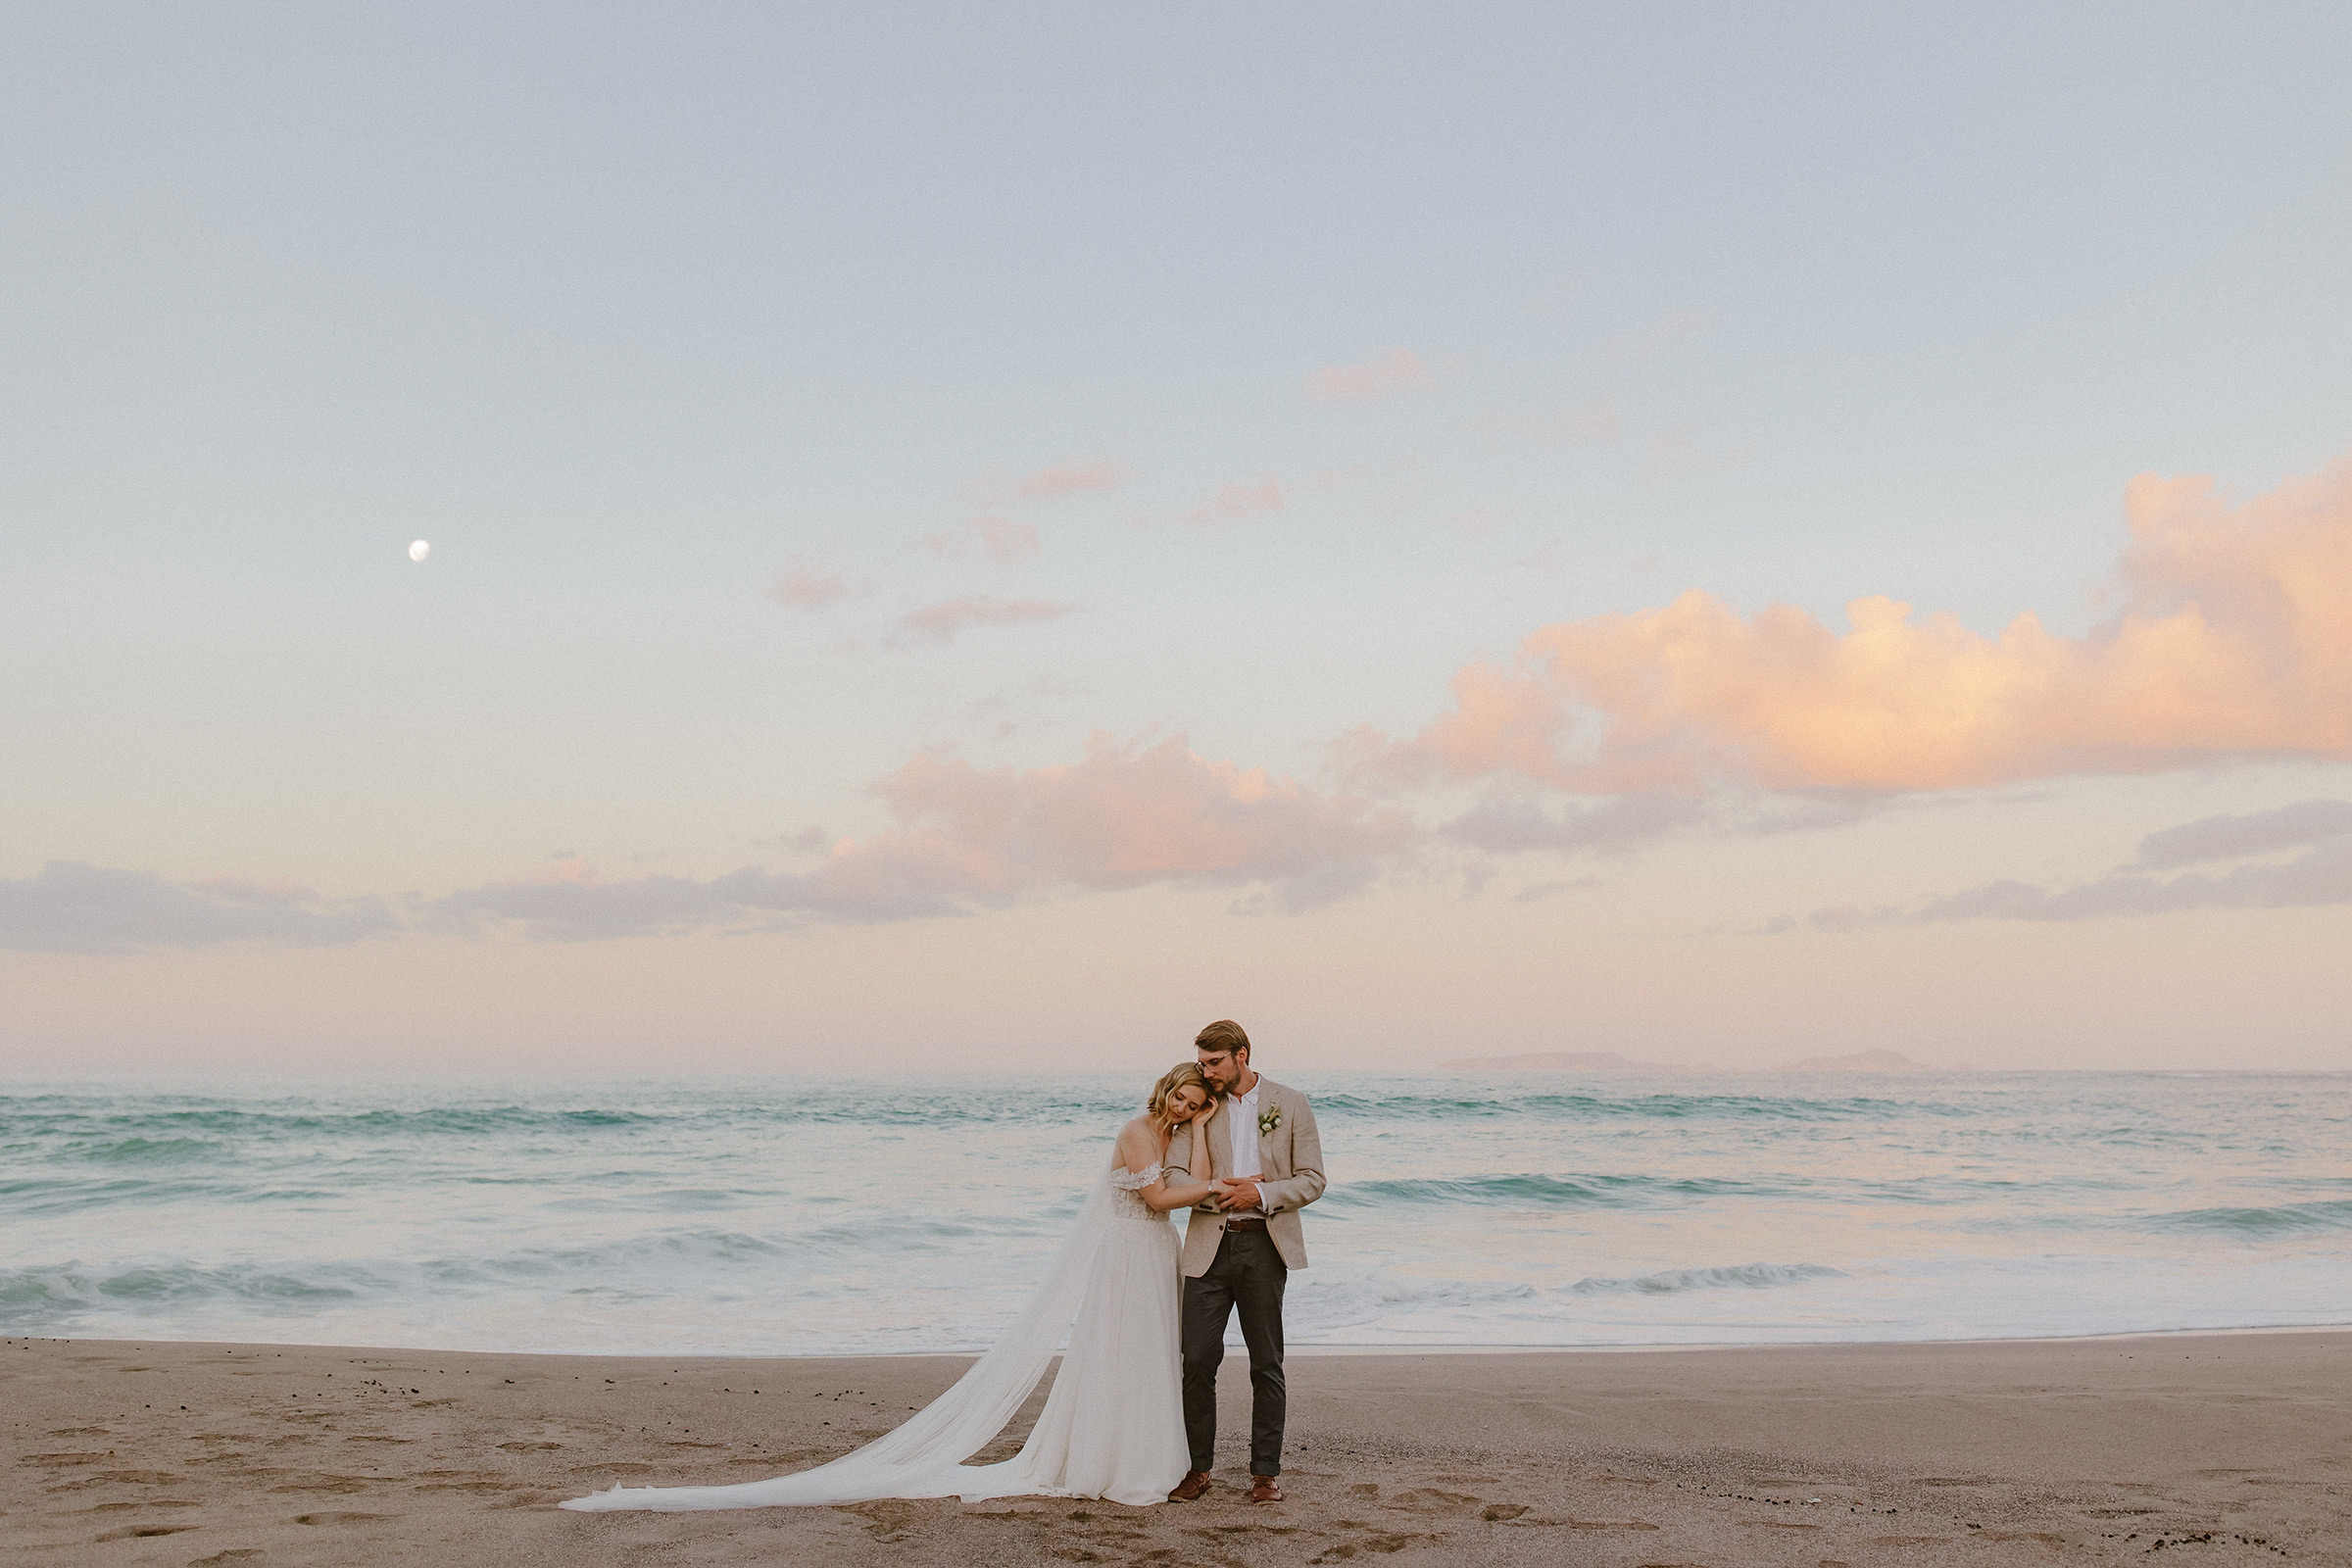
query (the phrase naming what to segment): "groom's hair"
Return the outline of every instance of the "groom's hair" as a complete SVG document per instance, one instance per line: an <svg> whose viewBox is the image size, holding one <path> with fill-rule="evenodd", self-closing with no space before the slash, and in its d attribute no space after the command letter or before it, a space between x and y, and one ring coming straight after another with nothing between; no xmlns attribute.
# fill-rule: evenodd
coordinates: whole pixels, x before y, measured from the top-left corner
<svg viewBox="0 0 2352 1568"><path fill-rule="evenodd" d="M1196 1039L1196 1050L1212 1053L1232 1053L1241 1055L1250 1053L1250 1042L1246 1032L1239 1023L1229 1019L1220 1019L1209 1024L1200 1030Z"/></svg>

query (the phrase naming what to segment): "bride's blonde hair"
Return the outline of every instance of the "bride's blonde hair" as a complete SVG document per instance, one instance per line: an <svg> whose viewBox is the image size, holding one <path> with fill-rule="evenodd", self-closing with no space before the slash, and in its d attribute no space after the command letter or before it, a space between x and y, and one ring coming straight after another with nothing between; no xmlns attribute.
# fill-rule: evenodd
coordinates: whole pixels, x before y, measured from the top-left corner
<svg viewBox="0 0 2352 1568"><path fill-rule="evenodd" d="M1200 1088L1209 1101L1214 1101L1215 1095L1196 1061L1184 1061L1171 1068L1156 1081L1148 1100L1146 1111L1154 1124L1164 1130L1173 1124L1167 1110L1173 1096L1184 1087L1195 1086Z"/></svg>

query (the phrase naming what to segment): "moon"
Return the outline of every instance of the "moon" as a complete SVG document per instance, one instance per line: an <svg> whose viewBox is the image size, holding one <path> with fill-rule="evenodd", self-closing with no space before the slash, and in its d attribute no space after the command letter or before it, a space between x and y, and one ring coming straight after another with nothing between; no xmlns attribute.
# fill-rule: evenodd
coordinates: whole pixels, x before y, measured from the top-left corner
<svg viewBox="0 0 2352 1568"><path fill-rule="evenodd" d="M427 559L431 548L429 542L421 538L411 543L408 549L408 556L412 562L421 564Z"/></svg>

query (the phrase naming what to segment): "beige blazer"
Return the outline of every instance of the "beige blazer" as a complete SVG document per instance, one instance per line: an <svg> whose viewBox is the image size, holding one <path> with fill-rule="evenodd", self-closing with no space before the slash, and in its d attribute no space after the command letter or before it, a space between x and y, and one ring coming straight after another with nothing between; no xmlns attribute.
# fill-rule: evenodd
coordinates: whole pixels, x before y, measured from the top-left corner
<svg viewBox="0 0 2352 1568"><path fill-rule="evenodd" d="M1280 1111L1276 1126L1259 1133L1262 1173L1258 1185L1269 1236L1286 1265L1294 1269L1308 1266L1299 1210L1323 1195L1326 1185L1318 1131L1307 1096L1261 1076L1258 1097L1260 1122ZM1187 1278L1204 1275L1218 1251L1227 1216L1208 1202L1190 1211L1184 1242L1182 1267ZM1221 1123L1228 1114L1237 1114L1228 1101L1207 1130L1211 1178L1227 1176L1231 1131ZM1188 1127L1172 1137L1165 1162L1172 1171L1190 1168L1192 1135Z"/></svg>

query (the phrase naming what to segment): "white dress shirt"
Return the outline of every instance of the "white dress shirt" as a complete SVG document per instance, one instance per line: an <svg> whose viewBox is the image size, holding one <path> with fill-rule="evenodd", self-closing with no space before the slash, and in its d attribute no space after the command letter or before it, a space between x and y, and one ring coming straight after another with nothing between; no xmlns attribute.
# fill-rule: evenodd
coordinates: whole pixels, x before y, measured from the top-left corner
<svg viewBox="0 0 2352 1568"><path fill-rule="evenodd" d="M1258 1125L1258 1093L1263 1080L1253 1075L1249 1092L1230 1096L1218 1114L1228 1120L1229 1155L1227 1176L1258 1180L1263 1175ZM1255 1215L1263 1213L1262 1206L1254 1205L1249 1208L1228 1210L1232 1213Z"/></svg>

